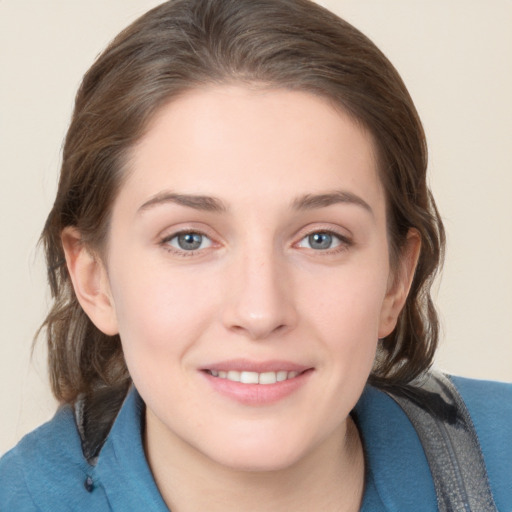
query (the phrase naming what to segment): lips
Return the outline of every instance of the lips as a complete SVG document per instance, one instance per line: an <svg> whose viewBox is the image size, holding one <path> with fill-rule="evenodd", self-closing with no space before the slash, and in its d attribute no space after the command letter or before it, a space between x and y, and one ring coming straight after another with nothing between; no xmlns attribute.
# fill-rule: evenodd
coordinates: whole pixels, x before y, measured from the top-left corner
<svg viewBox="0 0 512 512"><path fill-rule="evenodd" d="M231 360L213 364L201 371L214 390L224 396L246 405L262 405L274 403L296 392L309 380L309 376L313 373L314 368L285 361L277 361L257 362L245 360Z"/></svg>

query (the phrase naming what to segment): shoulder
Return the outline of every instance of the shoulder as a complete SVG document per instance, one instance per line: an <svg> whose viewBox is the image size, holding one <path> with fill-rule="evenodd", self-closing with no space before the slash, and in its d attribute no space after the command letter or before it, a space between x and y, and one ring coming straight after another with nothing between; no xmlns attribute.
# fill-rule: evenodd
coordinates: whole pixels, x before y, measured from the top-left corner
<svg viewBox="0 0 512 512"><path fill-rule="evenodd" d="M367 386L354 411L355 418L364 445L367 479L362 511L387 510L415 510L415 512L431 512L436 503L436 494L428 463L420 440L413 425L396 401L388 394L374 387Z"/></svg>
<svg viewBox="0 0 512 512"><path fill-rule="evenodd" d="M29 434L0 460L0 511L45 512L83 511L140 510L168 510L159 493L146 460L142 442L142 431L144 403L134 388L127 394L118 399L106 422L98 410L89 411L88 406L62 407L52 420ZM99 409L112 406L112 402L107 400ZM98 431L102 432L103 439L98 439Z"/></svg>
<svg viewBox="0 0 512 512"><path fill-rule="evenodd" d="M491 487L499 510L506 510L512 506L512 488L510 484L512 472L512 383L507 383L477 380L458 377L451 377L467 408L475 429L485 462Z"/></svg>
<svg viewBox="0 0 512 512"><path fill-rule="evenodd" d="M512 474L512 383L508 383L478 380L459 377L451 377L470 415L485 456L489 459L501 459L503 454L508 453L508 459L511 470L508 474Z"/></svg>
<svg viewBox="0 0 512 512"><path fill-rule="evenodd" d="M366 449L369 475L373 477L380 499L391 509L402 510L417 509L418 505L409 504L410 496L422 496L421 502L428 511L436 501L432 472L432 463L443 466L444 456L439 460L430 458L427 462L425 449L431 456L438 451L431 452L424 444L432 441L431 433L436 432L441 447L448 439L454 449L462 448L459 461L464 464L467 454L460 442L466 442L467 438L459 435L467 429L459 423L461 416L465 417L477 439L476 450L481 450L492 494L499 510L505 510L512 505L512 489L509 484L512 473L512 384L443 376L438 374L438 378L428 376L415 384L383 391L368 386L355 409L356 415ZM407 481L407 485L396 488L396 481ZM400 492L405 488L414 492Z"/></svg>
<svg viewBox="0 0 512 512"><path fill-rule="evenodd" d="M21 460L15 448L4 455L0 460L0 508L3 510L10 510L37 511L39 510L34 501L26 484Z"/></svg>
<svg viewBox="0 0 512 512"><path fill-rule="evenodd" d="M23 438L17 445L0 459L0 510L21 510L25 511L52 510L64 510L71 502L70 490L79 482L83 485L88 473L89 467L82 455L80 440L76 427L71 407L67 406L61 408L51 420Z"/></svg>
<svg viewBox="0 0 512 512"><path fill-rule="evenodd" d="M450 378L455 385L462 397L472 417L477 420L498 418L505 419L509 424L512 419L512 383L472 379L461 377L451 376Z"/></svg>

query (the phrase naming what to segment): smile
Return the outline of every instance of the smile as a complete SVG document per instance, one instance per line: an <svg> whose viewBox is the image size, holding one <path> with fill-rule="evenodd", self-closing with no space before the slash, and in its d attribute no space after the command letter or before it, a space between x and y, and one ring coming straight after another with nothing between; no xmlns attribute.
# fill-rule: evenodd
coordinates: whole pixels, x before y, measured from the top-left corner
<svg viewBox="0 0 512 512"><path fill-rule="evenodd" d="M288 371L284 370L261 372L261 373L250 371L241 371L231 370L227 371L219 370L207 370L207 373L215 377L228 380L234 382L239 382L243 384L258 384L267 385L285 381L296 377L301 373L297 371Z"/></svg>
<svg viewBox="0 0 512 512"><path fill-rule="evenodd" d="M244 405L255 406L263 406L273 404L299 391L309 381L315 370L314 366L307 365L284 360L276 360L256 361L242 358L219 361L205 365L200 372L214 391L229 399Z"/></svg>

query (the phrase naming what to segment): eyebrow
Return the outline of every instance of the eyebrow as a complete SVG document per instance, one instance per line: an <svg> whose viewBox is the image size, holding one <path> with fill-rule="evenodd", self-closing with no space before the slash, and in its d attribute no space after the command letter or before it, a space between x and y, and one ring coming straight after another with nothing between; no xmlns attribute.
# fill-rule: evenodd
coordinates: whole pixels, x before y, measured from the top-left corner
<svg viewBox="0 0 512 512"><path fill-rule="evenodd" d="M138 209L138 213L141 213L150 209L156 206L170 203L191 208L198 210L221 213L227 211L226 205L219 199L209 196L200 195L180 194L169 192L162 192L157 194L147 201Z"/></svg>
<svg viewBox="0 0 512 512"><path fill-rule="evenodd" d="M322 208L341 203L349 204L361 207L373 216L374 214L373 210L367 202L357 195L348 191L333 191L333 192L318 194L307 194L296 199L292 202L292 207L297 210L308 210Z"/></svg>
<svg viewBox="0 0 512 512"><path fill-rule="evenodd" d="M170 203L191 208L198 210L220 213L228 211L227 205L219 199L211 196L186 194L179 194L171 192L161 192L151 198L138 208L138 213L142 213L156 206ZM333 192L318 194L306 194L293 200L292 204L292 208L296 210L309 210L328 207L329 206L342 203L355 205L361 207L373 215L374 213L369 204L360 197L353 193L346 191L335 191Z"/></svg>

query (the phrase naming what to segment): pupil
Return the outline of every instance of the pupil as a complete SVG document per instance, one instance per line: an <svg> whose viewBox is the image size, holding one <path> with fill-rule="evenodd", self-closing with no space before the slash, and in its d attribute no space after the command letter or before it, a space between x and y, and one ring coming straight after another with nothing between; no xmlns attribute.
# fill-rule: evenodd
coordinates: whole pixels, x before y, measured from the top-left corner
<svg viewBox="0 0 512 512"><path fill-rule="evenodd" d="M309 242L311 247L317 249L327 249L331 247L332 241L332 236L327 233L315 233L308 236Z"/></svg>
<svg viewBox="0 0 512 512"><path fill-rule="evenodd" d="M193 250L197 249L201 246L202 240L202 235L195 233L188 233L184 234L178 236L178 243L181 248L185 250Z"/></svg>

